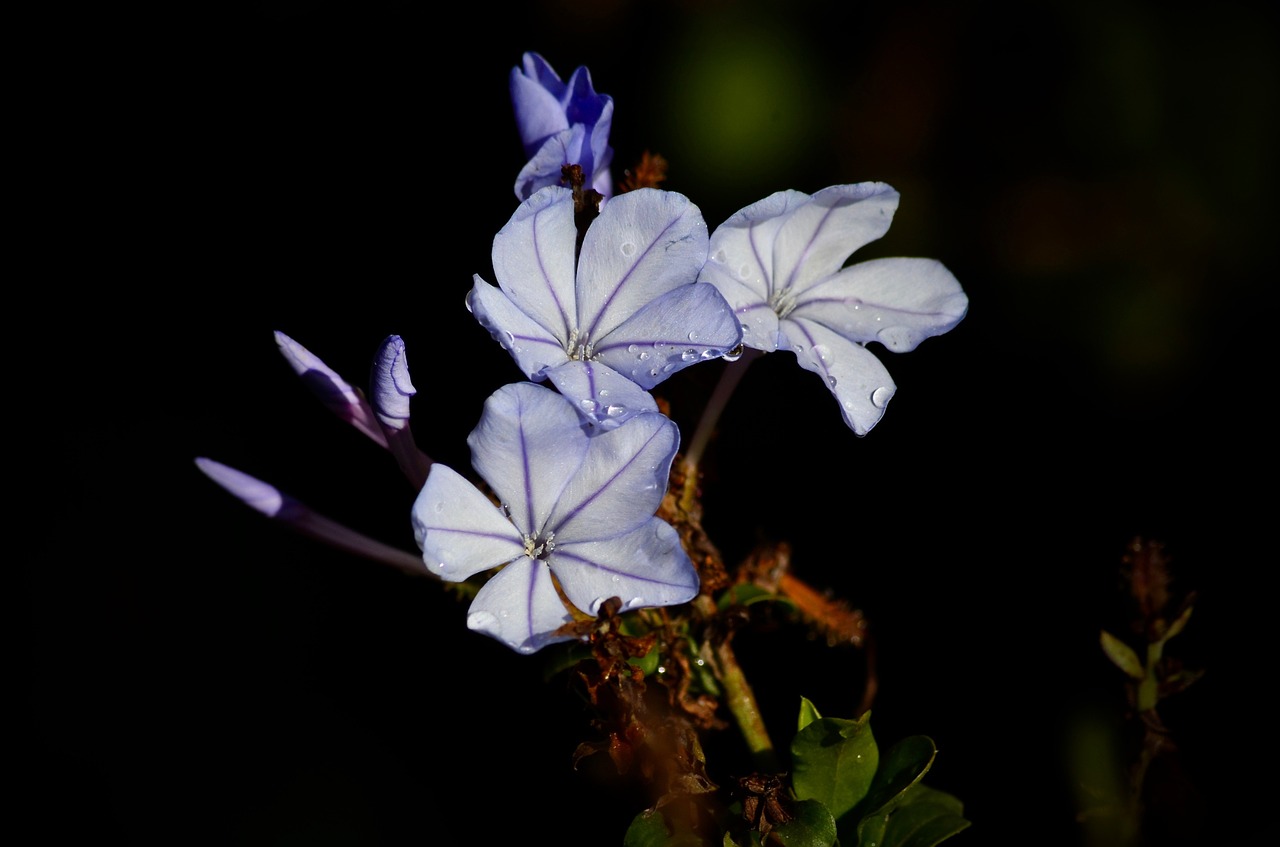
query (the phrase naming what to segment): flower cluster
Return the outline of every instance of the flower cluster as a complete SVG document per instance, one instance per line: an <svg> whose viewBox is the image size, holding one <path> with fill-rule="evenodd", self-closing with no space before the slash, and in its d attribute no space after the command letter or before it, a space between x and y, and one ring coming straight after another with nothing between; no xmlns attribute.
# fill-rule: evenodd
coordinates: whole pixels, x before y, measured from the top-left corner
<svg viewBox="0 0 1280 847"><path fill-rule="evenodd" d="M278 351L324 405L392 455L417 492L407 517L419 550L404 550L358 533L254 476L201 456L199 470L254 509L328 544L415 575L455 584L470 601L466 626L526 655L563 642L607 740L579 745L575 758L606 751L624 773L635 765L659 799L627 829L626 847L654 844L753 845L775 836L784 843L890 845L935 844L968 826L957 799L919 783L937 752L927 736L910 736L881 756L868 725L871 684L857 719L825 718L804 698L785 767L777 755L729 641L751 603L785 599L828 637L860 645L861 614L826 599L790 575L785 543L747 557L733 577L700 523L699 460L733 389L756 357L785 350L824 381L851 433L864 437L881 419L897 387L872 345L902 353L956 326L966 314L968 299L954 276L934 259L886 258L847 264L855 250L887 234L899 200L896 190L880 182L833 185L811 194L785 189L747 206L710 231L699 208L685 195L655 187L662 179L631 177L615 188L610 173L613 99L596 92L585 66L563 81L540 55L528 52L510 77L510 95L526 163L515 180L516 207L491 244L493 283L476 273L465 299L467 311L511 356L521 377L490 394L469 437L470 472L439 463L421 450L411 428L413 385L403 338L387 337L375 355L366 394L296 341L277 331ZM699 734L725 725L716 714L722 703L731 713L758 766L722 801L705 762ZM687 441L654 391L687 368L712 361L724 363L719 381ZM655 677L668 694L655 698L647 685Z"/></svg>
<svg viewBox="0 0 1280 847"><path fill-rule="evenodd" d="M619 610L678 605L694 599L700 588L699 572L672 525L656 516L682 439L650 391L684 369L706 361L791 350L801 367L822 376L850 430L864 436L879 422L896 387L870 342L900 353L956 326L966 313L968 298L944 265L930 259L888 258L844 266L853 251L887 233L900 195L879 182L829 186L813 194L783 190L740 210L710 233L698 207L681 193L643 186L615 194L610 175L613 98L595 92L588 69L579 67L565 83L537 53L527 53L510 76L510 96L527 162L516 180L517 208L493 240L491 259L496 286L476 274L465 302L476 320L509 352L525 379L492 393L469 440L472 464L485 489L419 451L409 427L411 384L403 341L388 337L375 359L369 401L296 341L277 333L282 354L332 410L391 452L419 491L410 516L426 573L454 583L491 573L472 601L467 624L525 654L578 636L574 621L595 616L607 599L619 598ZM292 523L354 551L404 567L404 554L319 517L265 483L204 458L199 466L217 482L273 516L288 514ZM693 473L702 440L719 409L709 407L685 463Z"/></svg>

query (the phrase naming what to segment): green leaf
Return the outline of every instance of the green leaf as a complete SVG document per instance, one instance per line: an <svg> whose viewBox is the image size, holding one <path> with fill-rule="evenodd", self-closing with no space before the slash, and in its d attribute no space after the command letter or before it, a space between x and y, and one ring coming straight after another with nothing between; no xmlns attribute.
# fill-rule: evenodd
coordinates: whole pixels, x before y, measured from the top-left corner
<svg viewBox="0 0 1280 847"><path fill-rule="evenodd" d="M790 609L795 609L794 602L788 598L755 585L748 583L741 583L733 586L722 594L717 602L717 609L722 612L734 605L749 606L759 602L776 602Z"/></svg>
<svg viewBox="0 0 1280 847"><path fill-rule="evenodd" d="M1181 632L1185 627L1193 611L1193 606L1188 605L1169 626L1161 640L1167 641Z"/></svg>
<svg viewBox="0 0 1280 847"><path fill-rule="evenodd" d="M772 832L778 842L787 847L832 847L836 842L836 826L834 817L824 804L816 800L803 800L794 805L795 818L774 828Z"/></svg>
<svg viewBox="0 0 1280 847"><path fill-rule="evenodd" d="M856 847L933 847L970 826L970 822L963 817L963 806L955 796L916 783L911 789L899 797L898 802L886 811L880 811L863 819L858 828Z"/></svg>
<svg viewBox="0 0 1280 847"><path fill-rule="evenodd" d="M704 842L694 834L686 832L672 833L662 813L655 810L646 810L633 819L624 837L623 847L704 847Z"/></svg>
<svg viewBox="0 0 1280 847"><path fill-rule="evenodd" d="M930 768L936 756L936 746L930 737L917 735L899 741L888 751L875 775L872 786L857 810L856 819L864 818L870 814L888 811L891 806L901 801L910 789L918 783Z"/></svg>
<svg viewBox="0 0 1280 847"><path fill-rule="evenodd" d="M659 665L660 653L656 640L653 647L643 656L627 659L628 663L641 669L642 673L646 676L648 676L656 671Z"/></svg>
<svg viewBox="0 0 1280 847"><path fill-rule="evenodd" d="M580 661L591 660L593 656L590 647L575 641L554 645L546 651L545 662L542 674L544 681L551 681L555 676L576 666Z"/></svg>
<svg viewBox="0 0 1280 847"><path fill-rule="evenodd" d="M1134 650L1124 642L1102 629L1100 638L1102 649L1109 659L1127 675L1137 680L1142 680L1145 675L1145 668Z"/></svg>
<svg viewBox="0 0 1280 847"><path fill-rule="evenodd" d="M790 746L793 767L792 784L798 799L821 801L837 821L868 793L879 764L879 752L869 725L869 711L859 719L816 718L797 733Z"/></svg>
<svg viewBox="0 0 1280 847"><path fill-rule="evenodd" d="M802 696L797 728L797 732L803 729L815 720L821 718L821 716L816 707L811 701Z"/></svg>

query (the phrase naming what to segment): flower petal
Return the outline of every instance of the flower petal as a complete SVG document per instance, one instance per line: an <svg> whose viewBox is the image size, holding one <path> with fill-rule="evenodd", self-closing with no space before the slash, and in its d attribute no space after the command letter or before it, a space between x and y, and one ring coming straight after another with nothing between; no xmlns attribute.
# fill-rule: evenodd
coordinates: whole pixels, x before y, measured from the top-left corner
<svg viewBox="0 0 1280 847"><path fill-rule="evenodd" d="M699 281L711 283L719 290L734 311L743 328L742 341L746 346L770 352L778 347L778 325L777 314L769 301L773 291L773 253L775 237L790 211L808 201L809 195L792 189L775 193L740 210L715 229L710 238L708 261L700 272Z"/></svg>
<svg viewBox="0 0 1280 847"><path fill-rule="evenodd" d="M692 600L699 591L699 579L695 566L683 548L676 530L663 520L653 517L642 526L622 536L602 541L563 544L557 547L550 558L550 564L566 595L575 606L594 615L604 601L613 596L621 598L623 611L641 607L674 605Z"/></svg>
<svg viewBox="0 0 1280 847"><path fill-rule="evenodd" d="M595 92L589 69L580 65L571 75L561 96L565 115L570 124L580 123L589 126L599 126L602 122L607 130L611 122L612 112L612 97Z"/></svg>
<svg viewBox="0 0 1280 847"><path fill-rule="evenodd" d="M800 298L790 317L811 319L823 324L851 341L863 343L878 341L894 352L910 351L926 338L942 334L954 328L967 313L968 299L955 277L938 261L929 259L887 258L858 263L809 288Z"/></svg>
<svg viewBox="0 0 1280 847"><path fill-rule="evenodd" d="M482 327L488 331L501 347L509 352L527 378L537 381L543 380L548 370L569 360L563 342L519 309L509 296L476 275L474 279L473 288L468 294L466 304Z"/></svg>
<svg viewBox="0 0 1280 847"><path fill-rule="evenodd" d="M644 187L608 199L584 236L576 279L577 312L580 337L593 342L603 338L628 317L655 298L679 286L694 282L707 257L708 231L700 210L682 194Z"/></svg>
<svg viewBox="0 0 1280 847"><path fill-rule="evenodd" d="M679 430L673 422L659 413L638 414L621 426L590 438L587 455L570 478L547 524L555 533L557 544L607 539L632 531L653 516L667 490L670 468L679 444Z"/></svg>
<svg viewBox="0 0 1280 847"><path fill-rule="evenodd" d="M449 581L462 581L475 574L516 559L523 554L523 539L519 530L480 490L447 465L435 463L413 505L411 515L416 540L423 553L422 559L430 571Z"/></svg>
<svg viewBox="0 0 1280 847"><path fill-rule="evenodd" d="M872 352L840 335L820 323L794 315L782 321L782 329L788 348L794 350L799 365L818 374L836 398L846 424L859 436L867 434L883 415L885 407L897 388L885 367Z"/></svg>
<svg viewBox="0 0 1280 847"><path fill-rule="evenodd" d="M523 556L492 576L479 590L468 611L467 624L470 629L493 637L520 653L532 653L552 643L574 639L570 636L561 636L553 634L560 626L571 621L572 617L557 593L546 564Z"/></svg>
<svg viewBox="0 0 1280 847"><path fill-rule="evenodd" d="M572 360L546 372L548 378L564 396L572 401L582 416L593 426L605 430L615 428L640 412L658 412L658 405L650 394L634 382L606 365L596 362Z"/></svg>
<svg viewBox="0 0 1280 847"><path fill-rule="evenodd" d="M399 335L390 335L380 345L371 373L372 406L386 438L388 448L396 458L401 468L416 489L421 489L431 465L431 460L417 448L409 423L411 399L417 392L410 379L404 342Z"/></svg>
<svg viewBox="0 0 1280 847"><path fill-rule="evenodd" d="M574 259L577 240L572 193L568 188L550 187L541 190L522 203L493 240L492 263L497 283L524 313L536 321L565 346L576 323L574 277Z"/></svg>
<svg viewBox="0 0 1280 847"><path fill-rule="evenodd" d="M509 90L514 110L517 127L526 156L532 155L547 137L568 127L569 121L562 101L566 92L566 85L541 55L528 51L522 58L522 67L512 68L509 79Z"/></svg>
<svg viewBox="0 0 1280 847"><path fill-rule="evenodd" d="M269 484L234 468L204 457L199 457L194 460L198 468L212 480L250 507L302 534L329 545L366 558L396 567L415 576L430 576L419 557L371 538L312 510L306 505Z"/></svg>
<svg viewBox="0 0 1280 847"><path fill-rule="evenodd" d="M699 362L721 357L740 344L742 337L742 327L729 305L714 285L694 283L680 286L650 301L594 345L594 358L633 380L645 389L651 389L676 372Z"/></svg>
<svg viewBox="0 0 1280 847"><path fill-rule="evenodd" d="M591 186L605 199L612 198L614 192L610 168L613 160L613 151L609 143L613 110L612 98L606 100L600 117L590 131L589 145L592 154L591 169L588 173Z"/></svg>
<svg viewBox="0 0 1280 847"><path fill-rule="evenodd" d="M410 415L411 398L416 394L416 389L411 382L403 340L399 335L392 335L384 339L377 352L371 376L372 406L376 416L384 428L396 431L407 429Z"/></svg>
<svg viewBox="0 0 1280 847"><path fill-rule="evenodd" d="M280 352L308 387L334 414L355 427L381 446L387 447L386 439L373 411L363 395L306 348L282 332L276 331L274 335Z"/></svg>
<svg viewBox="0 0 1280 847"><path fill-rule="evenodd" d="M885 183L865 182L856 184L831 186L816 193L806 202L789 211L774 241L772 277L774 290L788 289L799 294L810 285L835 273L855 250L883 236L888 230L899 201L899 193Z"/></svg>
<svg viewBox="0 0 1280 847"><path fill-rule="evenodd" d="M575 124L546 138L518 173L514 188L517 198L525 201L544 187L565 187L563 169L565 165L580 164L585 175L594 175L593 157L590 146L591 139L588 128L581 124Z"/></svg>
<svg viewBox="0 0 1280 847"><path fill-rule="evenodd" d="M512 523L527 537L540 534L569 479L577 473L588 451L589 436L585 432L582 420L570 401L549 388L531 383L514 383L500 388L486 400L480 421L468 438L473 465L506 507Z"/></svg>

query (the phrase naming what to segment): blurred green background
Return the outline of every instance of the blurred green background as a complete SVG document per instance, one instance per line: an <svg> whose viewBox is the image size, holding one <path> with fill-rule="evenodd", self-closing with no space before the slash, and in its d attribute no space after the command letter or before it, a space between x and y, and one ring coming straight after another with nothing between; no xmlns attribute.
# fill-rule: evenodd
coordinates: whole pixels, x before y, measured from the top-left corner
<svg viewBox="0 0 1280 847"><path fill-rule="evenodd" d="M56 474L42 476L33 501L73 503L54 517L60 553L30 557L29 808L53 834L109 836L130 844L450 844L448 832L476 827L494 843L618 844L639 800L597 768L572 771L570 755L591 730L564 682L543 683L538 665L464 629L464 609L442 591L296 538L237 504L199 475L190 459L204 454L269 480L362 531L412 550L408 490L391 460L322 410L277 356L271 331L284 330L358 385L386 334L404 336L416 387L415 429L425 451L459 469L484 397L518 373L462 307L474 273L490 279L489 243L516 206L511 186L522 162L507 100L507 75L526 49L541 52L564 77L581 64L615 101L615 178L650 150L669 160L667 188L689 195L711 226L771 192L877 179L903 194L892 230L853 258L905 255L940 258L966 287L971 312L955 331L885 361L900 388L882 422L865 439L852 436L820 381L782 353L753 364L727 411L706 477L707 526L731 560L762 539L791 541L795 573L864 610L877 637L874 730L883 743L927 733L941 750L928 782L963 799L972 826L954 844L1107 847L1120 843L1075 818L1116 763L1123 680L1098 649L1099 630L1126 631L1119 561L1134 536L1163 542L1180 592L1200 592L1195 616L1169 650L1207 675L1161 710L1181 748L1142 844L1251 844L1273 830L1264 801L1269 594L1272 460L1261 426L1269 401L1278 57L1274 11L1261 3L1187 7L1132 0L1022 4L911 2L526 2L510 8L279 0L132 22L107 14L66 24L92 51L59 46L84 67L56 109L69 131L53 134L76 201L60 211L84 229L73 254L94 281L74 304L51 303L73 329L54 356L77 379L76 412L64 418ZM779 735L804 695L830 716L852 713L867 679L864 653L823 649L785 628L739 648ZM721 364L667 386L678 423L692 421Z"/></svg>

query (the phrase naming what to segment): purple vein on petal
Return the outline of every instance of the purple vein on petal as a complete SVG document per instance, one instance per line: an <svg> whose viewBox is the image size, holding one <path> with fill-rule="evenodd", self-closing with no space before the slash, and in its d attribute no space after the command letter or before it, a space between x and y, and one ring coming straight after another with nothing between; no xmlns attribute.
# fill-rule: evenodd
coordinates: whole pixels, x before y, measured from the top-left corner
<svg viewBox="0 0 1280 847"><path fill-rule="evenodd" d="M594 339L600 319L607 313L609 306L627 284L636 269L649 254L653 252L665 234L673 228L681 220L683 212L671 220L643 251L639 252L628 270L620 277L610 293L600 304L593 318L592 326L584 332L583 337Z"/></svg>
<svg viewBox="0 0 1280 847"><path fill-rule="evenodd" d="M836 207L828 206L820 221L814 227L810 236L804 248L799 254L791 269L789 276L784 288L791 288L799 271L804 265L807 256L816 242L822 230L827 224Z"/></svg>
<svg viewBox="0 0 1280 847"><path fill-rule="evenodd" d="M571 333L576 323L567 312L564 305L561 301L553 284L544 259L542 243L538 235L539 224L541 215L550 207L545 207L535 212L531 223L535 257L539 273L560 313L562 322L567 332ZM551 335L556 335L555 331L551 331ZM567 338L561 340L567 342Z"/></svg>
<svg viewBox="0 0 1280 847"><path fill-rule="evenodd" d="M568 523L592 503L636 462L650 444L664 431L664 427L657 427L641 447L634 451L633 455L617 468L614 474L600 484L595 491L570 509L562 514L558 524L563 525Z"/></svg>
<svg viewBox="0 0 1280 847"><path fill-rule="evenodd" d="M651 576L647 576L640 572L628 571L604 566L597 561L576 554L564 547L557 547L553 558L562 561L569 560L605 573L618 575L628 579L649 584L676 587L685 587L687 583L661 579L656 579Z"/></svg>
<svg viewBox="0 0 1280 847"><path fill-rule="evenodd" d="M397 334L386 338L378 350L371 376L372 406L389 450L414 488L421 490L433 461L418 448L410 427L411 398L416 395L416 389L411 382L404 342Z"/></svg>

